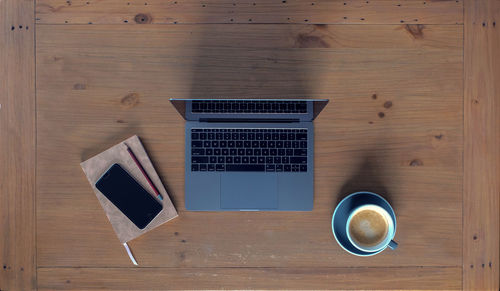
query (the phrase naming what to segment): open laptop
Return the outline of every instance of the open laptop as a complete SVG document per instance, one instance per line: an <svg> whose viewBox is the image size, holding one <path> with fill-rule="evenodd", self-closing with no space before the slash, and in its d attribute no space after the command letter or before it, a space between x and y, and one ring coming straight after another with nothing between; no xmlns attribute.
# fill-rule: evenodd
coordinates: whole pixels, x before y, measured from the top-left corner
<svg viewBox="0 0 500 291"><path fill-rule="evenodd" d="M187 210L202 211L308 211L313 209L313 120L328 103L328 99L171 99L172 104L186 120L185 206Z"/></svg>

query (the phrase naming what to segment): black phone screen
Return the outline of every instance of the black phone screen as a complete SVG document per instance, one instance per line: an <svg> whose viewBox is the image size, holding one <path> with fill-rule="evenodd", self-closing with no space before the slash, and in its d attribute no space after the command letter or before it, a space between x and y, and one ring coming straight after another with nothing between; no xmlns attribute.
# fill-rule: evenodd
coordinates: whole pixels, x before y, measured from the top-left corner
<svg viewBox="0 0 500 291"><path fill-rule="evenodd" d="M114 164L110 168L95 184L96 188L106 197L139 228L142 229L146 227L156 216L162 209L162 205L154 198L131 176L118 164Z"/></svg>

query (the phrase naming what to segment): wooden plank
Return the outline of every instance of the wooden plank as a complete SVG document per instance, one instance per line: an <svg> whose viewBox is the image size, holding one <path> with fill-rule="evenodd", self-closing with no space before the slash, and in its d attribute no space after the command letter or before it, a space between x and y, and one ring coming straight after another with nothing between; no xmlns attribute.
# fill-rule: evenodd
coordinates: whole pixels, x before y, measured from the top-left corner
<svg viewBox="0 0 500 291"><path fill-rule="evenodd" d="M176 220L130 243L142 267L287 267L297 268L340 267L415 267L419 266L461 267L462 241L462 99L462 26L381 26L225 25L139 26L129 27L116 25L84 26L42 25L37 32L38 129L38 253L40 266L129 267L130 262L114 235L79 166L79 162L123 138L136 133L141 137L180 213ZM184 122L169 103L168 97L213 97L231 97L325 97L333 100L316 121L315 198L314 211L303 213L198 213L184 211ZM384 194L394 204L398 217L399 251L384 253L369 259L363 259L347 254L335 243L330 230L330 221L334 206L342 196L359 188L372 189ZM460 275L443 278L443 284L460 287ZM361 279L353 271L346 280Z"/></svg>
<svg viewBox="0 0 500 291"><path fill-rule="evenodd" d="M0 243L0 290L30 290L35 288L35 192L35 79L34 42L34 1L0 0L0 181L0 232L2 236Z"/></svg>
<svg viewBox="0 0 500 291"><path fill-rule="evenodd" d="M205 290L224 289L352 289L355 285L355 289L410 289L455 290L461 287L460 279L461 267L446 268L426 267L410 267L408 268L243 268L108 268L40 268L38 290L142 290L201 289ZM362 280L352 280L361 276Z"/></svg>
<svg viewBox="0 0 500 291"><path fill-rule="evenodd" d="M277 0L273 1L259 0L230 1L174 0L165 1L161 0L130 0L126 1L116 0L38 0L37 5L37 23L54 24L136 24L159 23L181 24L196 23L290 23L308 24L312 23L333 24L399 24L403 23L418 24L461 24L463 20L463 0L440 1L428 0L313 0L309 1L291 0Z"/></svg>
<svg viewBox="0 0 500 291"><path fill-rule="evenodd" d="M465 289L486 290L499 290L499 249L500 243L499 236L500 218L499 214L500 176L500 52L500 1L466 1L465 12L465 23L464 64L465 68L464 99L464 134L465 138L464 151L464 220L463 243L464 247L463 260L464 280L463 285Z"/></svg>

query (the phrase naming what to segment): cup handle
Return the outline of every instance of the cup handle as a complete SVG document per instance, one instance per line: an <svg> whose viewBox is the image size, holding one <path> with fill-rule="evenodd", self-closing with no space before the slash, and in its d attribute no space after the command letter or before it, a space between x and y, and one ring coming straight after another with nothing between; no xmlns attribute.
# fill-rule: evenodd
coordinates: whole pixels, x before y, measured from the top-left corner
<svg viewBox="0 0 500 291"><path fill-rule="evenodd" d="M393 240L391 240L388 245L391 250L395 250L398 246L398 244Z"/></svg>

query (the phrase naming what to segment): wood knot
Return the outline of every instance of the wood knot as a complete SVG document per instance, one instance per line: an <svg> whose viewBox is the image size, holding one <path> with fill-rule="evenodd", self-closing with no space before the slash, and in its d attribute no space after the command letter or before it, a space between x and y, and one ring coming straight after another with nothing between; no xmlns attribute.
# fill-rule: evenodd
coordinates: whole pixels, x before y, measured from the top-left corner
<svg viewBox="0 0 500 291"><path fill-rule="evenodd" d="M378 99L377 98L377 94L372 94L371 98L374 100Z"/></svg>
<svg viewBox="0 0 500 291"><path fill-rule="evenodd" d="M423 37L423 31L425 27L424 25L420 24L409 24L405 25L405 30L415 39L422 39Z"/></svg>
<svg viewBox="0 0 500 291"><path fill-rule="evenodd" d="M379 112L378 115L379 118L384 118L385 117L385 113L383 112Z"/></svg>
<svg viewBox="0 0 500 291"><path fill-rule="evenodd" d="M413 167L422 166L423 166L423 162L422 161L418 159L415 159L411 161L409 165Z"/></svg>
<svg viewBox="0 0 500 291"><path fill-rule="evenodd" d="M134 18L135 22L139 24L148 24L152 22L152 18L150 14L138 13Z"/></svg>
<svg viewBox="0 0 500 291"><path fill-rule="evenodd" d="M128 109L137 106L139 103L139 94L137 93L131 93L129 94L128 94L124 97L121 100L121 104L123 107Z"/></svg>
<svg viewBox="0 0 500 291"><path fill-rule="evenodd" d="M86 84L81 83L77 83L73 85L73 89L76 90L86 90L87 87Z"/></svg>
<svg viewBox="0 0 500 291"><path fill-rule="evenodd" d="M309 35L305 33L302 33L297 36L296 41L296 46L300 48L329 48L330 46L329 44L320 37L318 36Z"/></svg>
<svg viewBox="0 0 500 291"><path fill-rule="evenodd" d="M391 108L393 104L392 101L386 101L383 105L383 107L387 109Z"/></svg>

